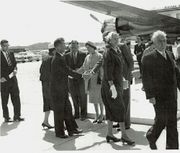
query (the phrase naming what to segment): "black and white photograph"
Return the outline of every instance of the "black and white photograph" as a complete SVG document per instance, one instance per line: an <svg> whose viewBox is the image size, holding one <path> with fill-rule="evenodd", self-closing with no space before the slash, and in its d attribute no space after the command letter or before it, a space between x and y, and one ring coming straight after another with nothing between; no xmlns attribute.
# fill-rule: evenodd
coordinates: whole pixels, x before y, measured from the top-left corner
<svg viewBox="0 0 180 153"><path fill-rule="evenodd" d="M88 152L93 151L97 152L134 151L178 151L180 143L180 22L180 0L174 0L60 0L0 0L0 107L0 153L55 153L61 151L81 151Z"/></svg>

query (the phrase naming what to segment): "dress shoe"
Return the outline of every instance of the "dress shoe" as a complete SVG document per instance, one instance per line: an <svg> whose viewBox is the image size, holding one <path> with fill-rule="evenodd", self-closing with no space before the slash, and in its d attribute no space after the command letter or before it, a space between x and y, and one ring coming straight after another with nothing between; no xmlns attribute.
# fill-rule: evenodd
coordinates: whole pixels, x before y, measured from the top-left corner
<svg viewBox="0 0 180 153"><path fill-rule="evenodd" d="M19 118L14 118L14 121L17 122L24 121L26 119L22 118L18 117Z"/></svg>
<svg viewBox="0 0 180 153"><path fill-rule="evenodd" d="M156 143L151 141L149 135L146 135L146 137L149 143L150 148L153 150L157 150L157 148Z"/></svg>
<svg viewBox="0 0 180 153"><path fill-rule="evenodd" d="M103 123L104 118L103 115L100 115L98 119L98 122L96 123L100 124Z"/></svg>
<svg viewBox="0 0 180 153"><path fill-rule="evenodd" d="M76 129L73 131L68 132L68 133L69 136L73 136L73 134L79 134L83 132L83 130L81 129Z"/></svg>
<svg viewBox="0 0 180 153"><path fill-rule="evenodd" d="M110 136L106 136L106 140L108 143L112 140L114 142L118 142L122 140L115 137Z"/></svg>
<svg viewBox="0 0 180 153"><path fill-rule="evenodd" d="M121 131L121 128L117 128L117 131ZM125 127L126 130L130 129L130 127Z"/></svg>
<svg viewBox="0 0 180 153"><path fill-rule="evenodd" d="M42 126L43 128L47 127L49 129L55 128L53 126L45 124L46 123L42 123Z"/></svg>
<svg viewBox="0 0 180 153"><path fill-rule="evenodd" d="M128 138L123 138L122 136L121 140L123 144L126 143L129 145L133 145L131 146L135 145L135 141L132 140Z"/></svg>
<svg viewBox="0 0 180 153"><path fill-rule="evenodd" d="M92 121L94 122L92 123L97 123L99 121L96 119Z"/></svg>
<svg viewBox="0 0 180 153"><path fill-rule="evenodd" d="M103 123L103 120L98 120L97 124L98 123L99 124Z"/></svg>
<svg viewBox="0 0 180 153"><path fill-rule="evenodd" d="M56 135L56 137L63 138L64 139L68 138L68 136L64 134L65 135Z"/></svg>
<svg viewBox="0 0 180 153"><path fill-rule="evenodd" d="M82 129L78 129L78 128L74 130L73 133L75 134L79 134L83 132L83 130Z"/></svg>
<svg viewBox="0 0 180 153"><path fill-rule="evenodd" d="M74 133L72 132L68 132L68 134L70 137L73 136Z"/></svg>
<svg viewBox="0 0 180 153"><path fill-rule="evenodd" d="M5 118L4 121L5 123L12 122L14 122L9 118Z"/></svg>

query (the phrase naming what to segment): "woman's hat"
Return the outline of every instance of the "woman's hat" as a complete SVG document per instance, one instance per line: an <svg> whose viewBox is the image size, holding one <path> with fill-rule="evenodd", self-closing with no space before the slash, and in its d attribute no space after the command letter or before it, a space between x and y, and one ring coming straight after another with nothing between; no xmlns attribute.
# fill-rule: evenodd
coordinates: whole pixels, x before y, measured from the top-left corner
<svg viewBox="0 0 180 153"><path fill-rule="evenodd" d="M96 50L97 48L93 42L89 41L87 42L86 42L85 46L88 45Z"/></svg>

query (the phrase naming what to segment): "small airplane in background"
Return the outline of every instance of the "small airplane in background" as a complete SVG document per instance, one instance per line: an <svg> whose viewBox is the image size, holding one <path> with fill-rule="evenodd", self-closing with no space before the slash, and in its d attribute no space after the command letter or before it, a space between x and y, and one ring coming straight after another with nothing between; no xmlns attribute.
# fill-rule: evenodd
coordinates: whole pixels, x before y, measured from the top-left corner
<svg viewBox="0 0 180 153"><path fill-rule="evenodd" d="M139 36L145 39L150 39L150 35L155 31L157 30L161 30L166 32L169 43L173 44L177 39L177 37L180 37L180 19L175 18L160 14L159 14L155 11L150 11L123 4L121 3L110 0L98 1L90 0L92 1L86 1L64 0L60 0L60 1L74 5L101 13L115 17L115 18L107 20L103 22L98 19L94 15L90 14L91 17L97 21L102 24L102 32L107 31L114 31L118 32L121 36L126 37L135 36Z"/></svg>

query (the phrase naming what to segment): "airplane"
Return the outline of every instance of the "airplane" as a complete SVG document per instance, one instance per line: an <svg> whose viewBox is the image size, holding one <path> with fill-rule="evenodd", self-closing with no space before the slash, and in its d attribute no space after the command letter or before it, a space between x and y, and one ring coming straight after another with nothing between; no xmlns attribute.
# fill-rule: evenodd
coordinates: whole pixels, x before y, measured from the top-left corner
<svg viewBox="0 0 180 153"><path fill-rule="evenodd" d="M155 31L160 30L166 32L168 41L170 44L174 44L174 43L177 39L177 37L180 37L180 19L175 18L157 13L156 11L151 11L138 8L124 4L114 1L110 0L98 1L90 0L92 1L61 0L60 1L77 6L87 9L91 10L108 15L115 17L115 18L107 20L106 19L103 23L97 19L94 15L90 16L100 23L102 23L102 29L101 31L102 33L109 30L114 31L115 31L124 37L136 36L140 36L143 39L150 39L151 34Z"/></svg>

